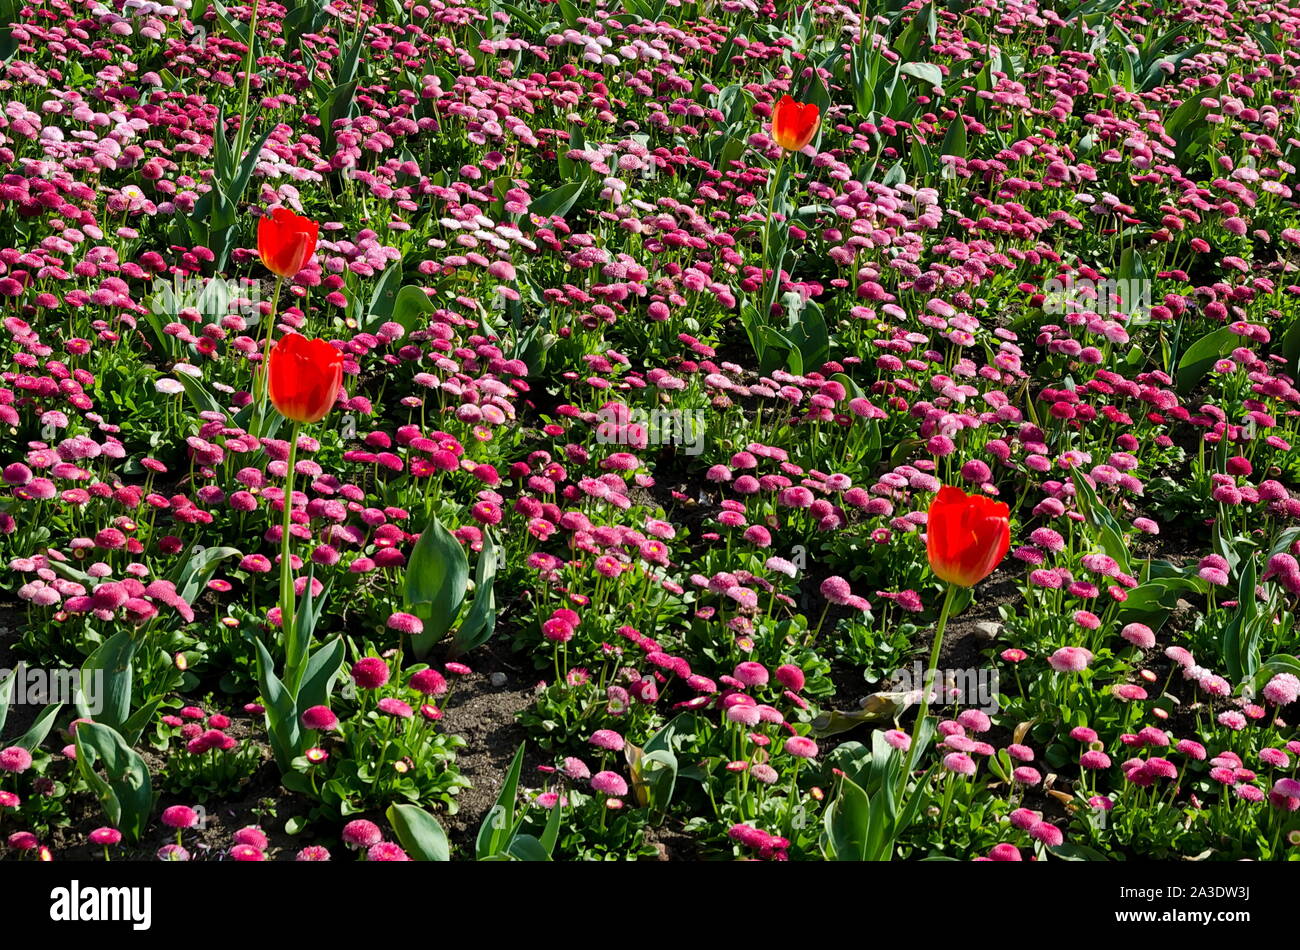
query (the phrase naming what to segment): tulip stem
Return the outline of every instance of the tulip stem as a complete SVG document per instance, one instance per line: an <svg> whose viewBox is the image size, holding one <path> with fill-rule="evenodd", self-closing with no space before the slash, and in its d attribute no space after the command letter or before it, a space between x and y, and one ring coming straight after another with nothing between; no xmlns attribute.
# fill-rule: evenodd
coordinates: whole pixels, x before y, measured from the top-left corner
<svg viewBox="0 0 1300 950"><path fill-rule="evenodd" d="M928 714L933 681L940 656L946 624L958 586L949 582L936 625L929 662L921 685L922 697L913 729L905 765L900 780L897 797L901 798L918 755L918 744L923 724Z"/></svg>
<svg viewBox="0 0 1300 950"><path fill-rule="evenodd" d="M270 312L267 317L267 327L264 341L261 365L261 392L257 393L257 371L254 369L254 391L258 401L258 409L256 419L257 428L256 433L260 438L266 435L266 408L269 391L269 355L274 328L278 310L278 302L284 279L277 275L273 293Z"/></svg>
<svg viewBox="0 0 1300 950"><path fill-rule="evenodd" d="M248 143L250 129L249 106L251 74L254 63L254 51L259 14L260 0L254 0L249 24L247 50L245 57L239 130L237 134L238 147L235 151L236 157L242 159L244 150Z"/></svg>
<svg viewBox="0 0 1300 950"><path fill-rule="evenodd" d="M776 192L780 185L780 181L786 158L786 153L783 148L776 165L769 190L767 216L764 229L762 257L762 273L761 277L759 307L760 326L766 327L771 317L771 304L775 300L769 301L769 294L773 288L769 285L767 277ZM773 269L772 282L779 289L780 269L779 264L774 264Z"/></svg>
<svg viewBox="0 0 1300 950"><path fill-rule="evenodd" d="M285 655L285 670L289 688L296 690L297 685L300 648L297 640L294 581L291 560L291 536L293 491L300 424L295 421L292 425L284 487L284 498L282 524L280 578L280 601L281 623Z"/></svg>

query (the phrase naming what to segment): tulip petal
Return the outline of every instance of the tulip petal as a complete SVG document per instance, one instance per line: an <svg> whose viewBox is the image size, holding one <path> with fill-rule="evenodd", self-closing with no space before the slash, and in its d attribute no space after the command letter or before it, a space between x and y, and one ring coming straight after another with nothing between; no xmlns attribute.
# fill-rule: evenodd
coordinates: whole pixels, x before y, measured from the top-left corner
<svg viewBox="0 0 1300 950"><path fill-rule="evenodd" d="M927 553L933 572L945 581L962 586L972 586L993 572L1009 550L1009 508L1004 504L980 495L968 496L957 487L943 486L930 506L927 523Z"/></svg>
<svg viewBox="0 0 1300 950"><path fill-rule="evenodd" d="M285 417L301 423L317 422L327 414L336 400L342 377L342 353L323 340L308 340L298 334L287 334L272 348L268 368L269 384L268 395L276 409Z"/></svg>
<svg viewBox="0 0 1300 950"><path fill-rule="evenodd" d="M291 278L300 272L315 252L319 234L319 224L280 206L260 219L258 225L258 251L263 264L274 273L283 278Z"/></svg>

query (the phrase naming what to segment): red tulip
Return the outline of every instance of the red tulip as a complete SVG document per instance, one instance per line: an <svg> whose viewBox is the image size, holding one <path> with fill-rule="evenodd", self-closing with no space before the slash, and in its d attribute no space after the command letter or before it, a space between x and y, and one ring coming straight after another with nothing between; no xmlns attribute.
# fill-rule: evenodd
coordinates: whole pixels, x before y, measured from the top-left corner
<svg viewBox="0 0 1300 950"><path fill-rule="evenodd" d="M309 340L296 333L281 337L269 353L269 398L276 409L285 418L301 423L311 423L321 420L333 406L341 385L343 368L343 354L327 342L319 339Z"/></svg>
<svg viewBox="0 0 1300 950"><path fill-rule="evenodd" d="M260 219L258 227L258 249L263 264L272 272L283 278L291 278L301 271L316 250L319 228L318 223L301 216L286 208L281 207Z"/></svg>
<svg viewBox="0 0 1300 950"><path fill-rule="evenodd" d="M799 151L806 147L816 133L819 124L820 112L819 107L812 103L799 103L788 95L784 95L777 104L772 115L772 138L786 151Z"/></svg>
<svg viewBox="0 0 1300 950"><path fill-rule="evenodd" d="M994 501L982 495L967 496L959 487L943 486L929 507L927 527L927 552L932 571L944 581L963 587L972 587L991 574L1007 553L1010 543L1009 508L1005 503Z"/></svg>

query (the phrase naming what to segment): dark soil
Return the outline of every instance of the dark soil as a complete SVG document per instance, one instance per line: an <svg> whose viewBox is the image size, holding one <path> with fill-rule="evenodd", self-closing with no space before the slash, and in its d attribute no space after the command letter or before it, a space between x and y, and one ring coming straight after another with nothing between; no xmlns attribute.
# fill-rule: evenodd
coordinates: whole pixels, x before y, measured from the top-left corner
<svg viewBox="0 0 1300 950"><path fill-rule="evenodd" d="M513 757L526 734L515 718L532 701L534 681L530 671L513 659L501 638L467 657L475 672L460 679L442 724L448 732L465 738L467 744L456 759L457 768L474 784L457 795L458 811L453 815L439 814L457 858L472 857L479 825L496 800ZM343 846L335 837L317 837L316 830L333 834L338 823L318 822L297 836L284 830L289 819L305 816L312 804L282 787L268 748L261 746L261 766L231 796L203 801L202 826L185 832L182 841L194 860L227 860L235 831L257 825L269 839L268 859L285 859L309 844L323 844L337 854ZM67 822L42 838L64 860L102 860L102 848L87 843L87 834L106 823L98 803L87 795L66 798L61 806ZM135 845L113 848L112 857L117 860L152 860L163 845L176 842L175 835L155 820L148 835ZM159 793L155 814L176 803L194 806L200 797L193 793L176 794L159 788L166 758L142 743L141 750ZM9 668L19 661L12 649L22 615L19 608L0 606L0 669ZM11 739L25 732L40 709L17 703L10 711L3 737ZM228 733L247 743L262 730L241 713L231 711ZM520 788L538 787L537 766L544 761L534 753L525 758ZM46 773L57 781L66 781L69 765L58 756ZM352 816L368 818L387 828L385 817L378 812ZM493 686L492 674L503 674L506 682ZM44 747L56 748L60 740L52 735ZM0 857L16 857L0 843Z"/></svg>
<svg viewBox="0 0 1300 950"><path fill-rule="evenodd" d="M1007 569L995 574L978 589L975 599L965 611L949 620L940 659L940 667L947 669L979 666L984 660L983 651L989 647L989 641L977 632L978 624L985 622L1000 623L999 607L1005 604L1019 602L1021 597L1014 574ZM925 629L924 635L927 645L932 631Z"/></svg>
<svg viewBox="0 0 1300 950"><path fill-rule="evenodd" d="M659 827L651 826L646 829L645 841L657 848L659 861L691 861L700 859L699 838L665 824Z"/></svg>
<svg viewBox="0 0 1300 950"><path fill-rule="evenodd" d="M531 703L535 679L527 668L513 659L505 645L494 642L467 657L475 671L458 685L454 700L443 721L446 730L465 739L467 744L457 757L457 767L474 785L459 792L457 814L441 818L456 856L473 857L475 837L484 817L496 801L514 756L525 737L525 731L517 722L516 715ZM537 767L542 761L531 748L526 754L520 781L521 788L536 786ZM505 676L504 685L492 686L491 677L495 672Z"/></svg>

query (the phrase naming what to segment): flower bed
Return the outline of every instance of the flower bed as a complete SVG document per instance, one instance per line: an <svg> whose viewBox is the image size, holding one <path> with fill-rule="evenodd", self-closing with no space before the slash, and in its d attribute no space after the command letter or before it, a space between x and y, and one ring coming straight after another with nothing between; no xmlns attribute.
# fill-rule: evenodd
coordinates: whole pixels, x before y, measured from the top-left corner
<svg viewBox="0 0 1300 950"><path fill-rule="evenodd" d="M0 32L0 557L0 827L0 858L114 860L718 860L1286 860L1300 854L1297 611L1300 583L1296 440L1300 210L1296 203L1295 10L1254 4L812 4L627 0L621 4L64 2L24 6Z"/></svg>

